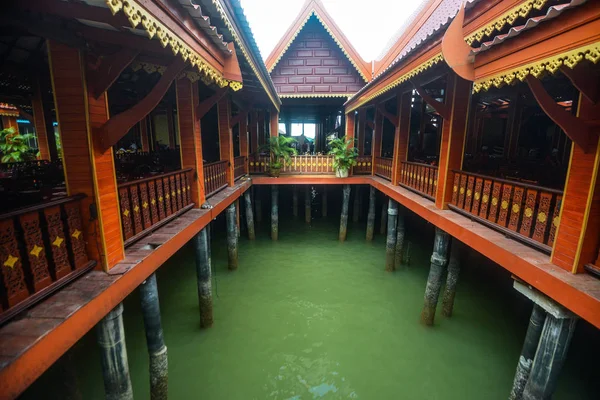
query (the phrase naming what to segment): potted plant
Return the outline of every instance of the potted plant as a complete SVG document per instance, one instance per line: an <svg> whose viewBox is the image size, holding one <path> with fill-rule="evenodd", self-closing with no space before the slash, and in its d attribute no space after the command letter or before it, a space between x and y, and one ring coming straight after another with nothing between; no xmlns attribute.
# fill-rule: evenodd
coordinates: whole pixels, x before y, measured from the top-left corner
<svg viewBox="0 0 600 400"><path fill-rule="evenodd" d="M289 165L291 162L291 156L297 154L297 150L291 145L297 141L291 137L285 136L278 136L274 137L270 137L269 142L261 147L262 150L268 150L270 159L269 164L269 175L273 177L278 177L281 169L284 165Z"/></svg>
<svg viewBox="0 0 600 400"><path fill-rule="evenodd" d="M28 143L28 140L32 138L33 134L28 134L20 135L12 126L11 128L0 130L0 146L1 162L5 163L26 161L34 159L35 155Z"/></svg>
<svg viewBox="0 0 600 400"><path fill-rule="evenodd" d="M353 138L346 139L345 136L340 138L333 138L329 140L330 150L328 154L334 156L333 165L337 177L343 178L348 177L349 169L357 164L356 159L358 155L357 149L353 146L354 142Z"/></svg>

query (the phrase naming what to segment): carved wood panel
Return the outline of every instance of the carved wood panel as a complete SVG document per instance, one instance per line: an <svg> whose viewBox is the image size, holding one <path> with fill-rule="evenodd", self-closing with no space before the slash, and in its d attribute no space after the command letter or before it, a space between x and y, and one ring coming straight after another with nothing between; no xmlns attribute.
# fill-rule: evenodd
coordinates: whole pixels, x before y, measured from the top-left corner
<svg viewBox="0 0 600 400"><path fill-rule="evenodd" d="M160 219L159 220L158 207L158 203L156 191L156 182L153 180L148 182L149 201L150 205L151 222L153 224L157 223Z"/></svg>
<svg viewBox="0 0 600 400"><path fill-rule="evenodd" d="M540 195L539 205L537 210L534 230L533 239L541 243L545 242L546 227L550 218L550 208L552 201L553 196L551 193L543 192Z"/></svg>
<svg viewBox="0 0 600 400"><path fill-rule="evenodd" d="M29 263L29 268L31 272L34 291L38 291L51 284L52 280L50 273L40 221L40 216L38 211L34 211L20 216L19 219L23 233L25 244L25 249Z"/></svg>
<svg viewBox="0 0 600 400"><path fill-rule="evenodd" d="M129 199L129 192L127 188L119 188L119 193L120 207L122 226L124 238L126 240L130 238L134 235L132 223L132 212Z"/></svg>
<svg viewBox="0 0 600 400"><path fill-rule="evenodd" d="M147 183L143 182L138 185L141 207L142 219L144 230L150 228L152 224L150 213L150 205L148 193L148 187Z"/></svg>
<svg viewBox="0 0 600 400"><path fill-rule="evenodd" d="M73 202L64 204L64 208L67 219L67 226L73 257L74 264L76 269L83 267L89 262L89 259L86 248L85 236L83 230L79 202Z"/></svg>
<svg viewBox="0 0 600 400"><path fill-rule="evenodd" d="M141 215L141 208L140 204L138 191L136 186L132 184L129 188L131 203L131 209L133 221L134 233L137 234L143 231L143 227Z"/></svg>
<svg viewBox="0 0 600 400"><path fill-rule="evenodd" d="M527 189L525 199L525 204L520 228L519 233L525 236L529 237L531 233L532 223L536 210L536 203L537 199L538 191L534 189Z"/></svg>
<svg viewBox="0 0 600 400"><path fill-rule="evenodd" d="M72 269L69 259L67 247L67 243L65 239L65 232L61 214L61 210L59 206L44 208L44 215L46 220L48 236L54 264L56 279L59 279L69 274Z"/></svg>

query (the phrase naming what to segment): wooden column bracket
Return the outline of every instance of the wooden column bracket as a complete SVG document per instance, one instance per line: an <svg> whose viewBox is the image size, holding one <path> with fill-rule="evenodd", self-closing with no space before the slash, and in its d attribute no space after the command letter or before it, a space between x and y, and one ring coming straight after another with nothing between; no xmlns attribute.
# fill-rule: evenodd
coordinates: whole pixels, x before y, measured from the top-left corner
<svg viewBox="0 0 600 400"><path fill-rule="evenodd" d="M564 65L560 66L560 70L571 82L588 100L594 104L597 104L600 99L600 80L597 74L585 63L579 63L576 67L572 69Z"/></svg>
<svg viewBox="0 0 600 400"><path fill-rule="evenodd" d="M99 65L92 69L88 67L88 86L94 98L98 99L116 80L125 68L136 58L140 51L128 48L122 48L112 55L102 58Z"/></svg>
<svg viewBox="0 0 600 400"><path fill-rule="evenodd" d="M581 120L567 111L557 104L553 98L547 93L540 80L529 74L526 78L527 83L542 110L558 125L573 142L580 146L584 153L589 153L590 149L589 145L591 132L589 127Z"/></svg>
<svg viewBox="0 0 600 400"><path fill-rule="evenodd" d="M474 81L475 77L474 66L475 55L471 53L472 49L464 40L465 35L463 29L465 9L463 4L454 19L448 27L442 40L442 54L447 65L458 75L464 79L470 81Z"/></svg>
<svg viewBox="0 0 600 400"><path fill-rule="evenodd" d="M411 82L415 89L425 102L435 109L438 114L445 120L450 119L451 115L451 109L450 104L442 103L430 96L425 90L415 83Z"/></svg>
<svg viewBox="0 0 600 400"><path fill-rule="evenodd" d="M160 79L147 96L140 101L128 110L116 115L108 120L99 130L99 135L101 147L104 152L114 145L136 124L152 111L156 107L167 91L173 81L181 71L185 68L186 64L180 57L177 57L168 67Z"/></svg>
<svg viewBox="0 0 600 400"><path fill-rule="evenodd" d="M399 122L399 117L385 110L385 108L382 104L378 104L376 107L377 111L381 113L395 128L398 126Z"/></svg>
<svg viewBox="0 0 600 400"><path fill-rule="evenodd" d="M204 100L196 106L196 118L201 118L228 92L228 87L224 87L218 89L212 96Z"/></svg>

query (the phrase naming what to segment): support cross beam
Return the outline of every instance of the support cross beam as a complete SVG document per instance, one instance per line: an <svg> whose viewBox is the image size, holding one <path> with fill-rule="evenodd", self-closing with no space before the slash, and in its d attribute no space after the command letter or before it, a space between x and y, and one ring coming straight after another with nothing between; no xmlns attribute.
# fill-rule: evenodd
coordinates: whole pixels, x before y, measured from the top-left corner
<svg viewBox="0 0 600 400"><path fill-rule="evenodd" d="M414 82L411 82L415 89L425 102L435 109L436 112L445 120L449 120L451 115L451 108L449 104L443 103L440 102L428 94L424 89Z"/></svg>
<svg viewBox="0 0 600 400"><path fill-rule="evenodd" d="M398 127L399 121L399 117L387 111L383 105L384 104L378 104L376 107L377 111L379 111L395 128Z"/></svg>
<svg viewBox="0 0 600 400"><path fill-rule="evenodd" d="M97 100L113 84L125 68L136 58L140 51L124 47L112 55L101 58L100 64L93 69L89 68L88 71L88 83L92 94Z"/></svg>
<svg viewBox="0 0 600 400"><path fill-rule="evenodd" d="M231 117L230 122L230 127L232 128L237 124L241 122L244 118L247 118L247 116L250 110L250 107L249 107L242 110L236 115Z"/></svg>
<svg viewBox="0 0 600 400"><path fill-rule="evenodd" d="M196 118L201 118L224 96L225 96L228 91L228 87L224 87L219 89L210 97L206 99L196 106Z"/></svg>
<svg viewBox="0 0 600 400"><path fill-rule="evenodd" d="M114 145L136 124L146 116L156 107L167 91L173 81L177 76L186 66L186 62L177 57L169 66L158 82L146 97L128 110L116 115L108 120L99 130L99 137L103 151L107 150Z"/></svg>
<svg viewBox="0 0 600 400"><path fill-rule="evenodd" d="M580 63L573 69L565 65L559 66L560 70L583 95L594 104L597 104L600 99L600 78L594 72L590 66L584 63Z"/></svg>

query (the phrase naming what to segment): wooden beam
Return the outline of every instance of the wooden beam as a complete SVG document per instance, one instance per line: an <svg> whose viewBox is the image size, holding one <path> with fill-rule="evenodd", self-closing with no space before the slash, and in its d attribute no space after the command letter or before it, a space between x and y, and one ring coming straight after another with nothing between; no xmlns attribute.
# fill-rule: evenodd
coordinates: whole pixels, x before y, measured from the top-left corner
<svg viewBox="0 0 600 400"><path fill-rule="evenodd" d="M239 123L245 118L247 118L247 116L250 110L250 107L239 111L237 115L231 117L230 122L230 124L231 128L232 128Z"/></svg>
<svg viewBox="0 0 600 400"><path fill-rule="evenodd" d="M465 35L463 29L465 9L463 4L454 19L448 27L443 37L441 47L445 62L458 75L464 79L470 81L474 81L475 77L474 66L475 55L471 54L472 49L464 40Z"/></svg>
<svg viewBox="0 0 600 400"><path fill-rule="evenodd" d="M597 74L596 75L588 63L580 63L573 69L564 65L560 66L560 70L571 82L588 100L594 104L597 104L600 99L600 80Z"/></svg>
<svg viewBox="0 0 600 400"><path fill-rule="evenodd" d="M399 118L398 116L391 113L386 110L384 105L379 103L376 107L377 111L379 111L395 128L398 127L399 122Z"/></svg>
<svg viewBox="0 0 600 400"><path fill-rule="evenodd" d="M451 110L448 104L442 103L430 96L425 90L415 83L411 82L415 89L425 102L435 109L445 121L450 118Z"/></svg>
<svg viewBox="0 0 600 400"><path fill-rule="evenodd" d="M136 57L139 53L138 49L122 48L114 54L102 58L99 66L88 67L88 85L92 93L91 93L97 100L113 84L122 72Z"/></svg>
<svg viewBox="0 0 600 400"><path fill-rule="evenodd" d="M533 94L542 110L559 126L561 127L567 136L587 154L591 150L589 145L591 133L589 126L581 120L567 111L556 103L554 99L547 93L540 80L531 75L527 75L526 81Z"/></svg>
<svg viewBox="0 0 600 400"><path fill-rule="evenodd" d="M147 96L127 111L121 113L109 119L99 130L99 135L103 151L107 150L114 145L137 123L153 110L164 96L173 81L181 71L185 68L186 64L181 58L177 57L169 66L158 82L153 88Z"/></svg>
<svg viewBox="0 0 600 400"><path fill-rule="evenodd" d="M228 92L228 87L224 87L218 89L212 96L202 101L201 103L197 105L196 110L196 118L201 118Z"/></svg>

